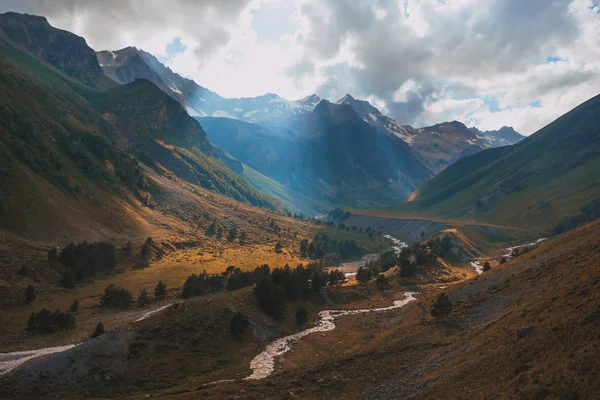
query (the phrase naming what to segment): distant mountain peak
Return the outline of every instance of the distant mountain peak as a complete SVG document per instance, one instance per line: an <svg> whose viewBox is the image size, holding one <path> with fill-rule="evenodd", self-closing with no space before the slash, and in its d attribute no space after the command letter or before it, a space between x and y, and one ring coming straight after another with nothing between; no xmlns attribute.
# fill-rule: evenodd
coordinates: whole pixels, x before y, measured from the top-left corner
<svg viewBox="0 0 600 400"><path fill-rule="evenodd" d="M482 131L475 127L468 128L476 135L482 137L486 140L494 147L510 145L515 144L526 137L515 131L513 127L508 126L504 126L498 130L492 130Z"/></svg>
<svg viewBox="0 0 600 400"><path fill-rule="evenodd" d="M301 99L296 101L298 103L308 105L314 104L314 105L318 104L321 100L321 99L318 95L314 94L312 94L310 95L305 97Z"/></svg>
<svg viewBox="0 0 600 400"><path fill-rule="evenodd" d="M336 103L341 104L348 104L356 101L357 100L350 95L351 94L346 94L345 96L336 102Z"/></svg>
<svg viewBox="0 0 600 400"><path fill-rule="evenodd" d="M75 78L92 87L99 87L113 84L108 79L104 80L104 73L97 60L95 51L88 46L84 38L67 31L56 28L50 25L45 17L11 12L0 14L0 34L4 35L18 45L23 47L38 58L47 62L68 75Z"/></svg>

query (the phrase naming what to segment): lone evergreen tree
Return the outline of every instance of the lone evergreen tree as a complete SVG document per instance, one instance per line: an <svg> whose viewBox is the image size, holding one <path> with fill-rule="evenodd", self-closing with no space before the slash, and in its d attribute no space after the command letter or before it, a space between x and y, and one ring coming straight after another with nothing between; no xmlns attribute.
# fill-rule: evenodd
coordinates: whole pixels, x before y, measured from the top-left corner
<svg viewBox="0 0 600 400"><path fill-rule="evenodd" d="M436 318L440 318L442 319L450 314L452 310L452 304L446 294L442 293L438 297L436 301L433 305L431 309L431 315Z"/></svg>
<svg viewBox="0 0 600 400"><path fill-rule="evenodd" d="M389 278L386 278L384 274L379 274L377 277L376 281L377 287L381 290L383 290L387 288L389 284L388 279Z"/></svg>
<svg viewBox="0 0 600 400"><path fill-rule="evenodd" d="M78 312L80 305L79 300L76 299L71 305L70 308L70 312L74 313Z"/></svg>
<svg viewBox="0 0 600 400"><path fill-rule="evenodd" d="M237 312L233 317L230 323L230 330L235 336L239 338L246 330L249 326L249 322L247 318L243 313Z"/></svg>
<svg viewBox="0 0 600 400"><path fill-rule="evenodd" d="M92 339L97 337L105 333L104 326L102 322L98 323L95 330L92 334L91 337Z"/></svg>
<svg viewBox="0 0 600 400"><path fill-rule="evenodd" d="M302 257L307 257L308 253L309 246L309 242L307 239L303 239L300 244L300 252Z"/></svg>
<svg viewBox="0 0 600 400"><path fill-rule="evenodd" d="M25 299L28 303L32 303L35 301L37 296L34 286L30 285L26 287L25 294Z"/></svg>
<svg viewBox="0 0 600 400"><path fill-rule="evenodd" d="M208 236L212 236L216 233L217 227L215 222L212 222L207 229L205 233Z"/></svg>
<svg viewBox="0 0 600 400"><path fill-rule="evenodd" d="M483 271L485 272L490 270L491 269L491 265L490 265L489 261L485 261L483 267Z"/></svg>
<svg viewBox="0 0 600 400"><path fill-rule="evenodd" d="M165 296L167 287L165 283L161 280L162 281L159 281L154 290L154 295L156 299L163 299Z"/></svg>
<svg viewBox="0 0 600 400"><path fill-rule="evenodd" d="M296 322L298 326L302 326L306 324L307 320L307 312L305 307L301 307L296 313L295 315L296 319Z"/></svg>
<svg viewBox="0 0 600 400"><path fill-rule="evenodd" d="M357 281L361 283L369 281L372 279L372 274L370 268L363 266L364 267L359 267L356 277Z"/></svg>
<svg viewBox="0 0 600 400"><path fill-rule="evenodd" d="M143 307L147 305L150 301L147 290L145 289L143 289L140 293L138 297L137 302L138 307Z"/></svg>

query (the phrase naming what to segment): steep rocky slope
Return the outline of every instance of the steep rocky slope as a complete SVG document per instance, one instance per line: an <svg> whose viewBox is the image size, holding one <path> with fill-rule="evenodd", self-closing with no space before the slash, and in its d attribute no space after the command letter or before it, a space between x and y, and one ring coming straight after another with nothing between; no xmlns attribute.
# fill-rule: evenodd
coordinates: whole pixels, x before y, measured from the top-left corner
<svg viewBox="0 0 600 400"><path fill-rule="evenodd" d="M50 26L44 17L8 12L0 15L0 29L1 35L26 49L38 58L42 59L66 74L75 78L89 85L97 87L108 87L115 86L106 77L97 62L94 51L86 45L85 39L69 32L57 29Z"/></svg>
<svg viewBox="0 0 600 400"><path fill-rule="evenodd" d="M332 103L322 100L313 111L271 122L272 130L262 126L226 118L200 118L200 122L208 132L209 139L230 154L247 165L292 190L305 193L308 197L331 204L343 204L361 207L389 204L408 195L411 191L430 177L431 173L419 157L405 142L395 136L376 129L361 118L349 105Z"/></svg>

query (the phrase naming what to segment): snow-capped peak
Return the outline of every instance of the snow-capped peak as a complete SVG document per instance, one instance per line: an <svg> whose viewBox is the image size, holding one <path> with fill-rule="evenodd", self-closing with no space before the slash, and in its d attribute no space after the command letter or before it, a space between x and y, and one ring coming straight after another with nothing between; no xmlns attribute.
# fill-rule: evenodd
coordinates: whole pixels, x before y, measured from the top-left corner
<svg viewBox="0 0 600 400"><path fill-rule="evenodd" d="M344 97L337 101L338 104L347 104L351 102L354 102L355 100L350 94L346 94Z"/></svg>
<svg viewBox="0 0 600 400"><path fill-rule="evenodd" d="M297 103L307 104L311 104L315 105L319 103L321 100L321 99L318 95L314 94L307 96L299 100L297 100Z"/></svg>

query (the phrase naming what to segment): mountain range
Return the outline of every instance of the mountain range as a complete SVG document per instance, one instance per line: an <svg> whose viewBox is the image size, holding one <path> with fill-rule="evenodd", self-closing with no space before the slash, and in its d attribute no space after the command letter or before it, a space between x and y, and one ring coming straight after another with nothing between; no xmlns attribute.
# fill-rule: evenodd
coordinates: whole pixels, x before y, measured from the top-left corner
<svg viewBox="0 0 600 400"><path fill-rule="evenodd" d="M597 398L600 268L600 201L600 94L525 139L510 127L485 132L455 120L417 129L388 117L370 102L346 95L335 102L312 95L291 102L272 93L252 98L227 99L170 70L154 56L135 47L95 53L81 36L52 27L44 17L10 13L0 15L0 307L0 399L102 398L282 398L375 399L485 398L568 399Z"/></svg>
<svg viewBox="0 0 600 400"><path fill-rule="evenodd" d="M147 167L161 173L171 173L183 180L242 201L273 209L281 209L286 206L309 213L323 211L338 205L362 208L388 206L400 203L409 195L412 201L400 207L424 209L446 217L494 214L501 189L498 185L478 191L470 190L466 198L458 197L447 207L452 196L446 195L477 174L499 178L506 168L512 168L513 177L502 179L502 189L510 182L520 182L508 192L521 192L528 182L533 170L514 172L517 160L496 161L496 157L527 147L529 160L543 148L538 134L526 139L509 127L484 132L456 121L441 123L430 127L414 128L386 116L368 102L347 95L334 103L312 95L298 101L287 101L273 94L250 98L226 99L175 73L147 52L131 47L116 51L93 52L81 37L51 27L43 17L7 13L0 17L6 93L18 99L11 107L3 109L6 130L4 152L11 156L29 157L30 162L55 185L71 192L82 190L83 176L101 181L103 187L112 173L137 198L147 199L152 196L144 183L143 168ZM14 206L14 188L4 184L1 204L5 212ZM23 139L7 126L44 126ZM40 93L35 98L18 89L30 86ZM44 167L43 160L60 160L59 167ZM106 160L98 152L98 145L113 155ZM37 100L52 95L59 100L48 104ZM60 126L52 135L43 133L51 126ZM26 118L22 110L39 110ZM65 121L78 129L65 131ZM543 174L546 186L555 181ZM12 171L9 160L2 171ZM473 168L473 163L485 169L485 173ZM76 174L62 164L78 168ZM562 150L574 147L561 142ZM124 170L114 166L121 162ZM557 207L566 202L557 200Z"/></svg>
<svg viewBox="0 0 600 400"><path fill-rule="evenodd" d="M329 114L333 118L327 129L317 126L321 121L315 108L324 100L315 94L296 101L288 101L274 94L268 94L252 98L226 99L188 79L183 78L166 67L155 57L145 51L130 47L115 51L102 51L97 54L99 63L107 75L117 83L126 84L138 79L148 79L184 106L190 115L196 117L208 132L210 141L229 154L218 154L224 162L232 163L231 156L273 181L270 186L281 184L294 193L304 192L315 201L330 205L341 204L356 207L389 205L401 200L427 179L462 157L473 154L486 148L515 143L522 139L522 135L504 136L502 140L496 139L493 132L475 134L458 121L421 129L402 124L386 116L367 101L354 99L349 93L334 104L348 107L370 127L358 123L381 148L361 154L365 164L370 158L384 160L389 173L374 176L371 168L364 168L360 185L350 170L321 165L310 157L323 144L315 139L321 135L315 133L316 129L326 133L346 118L336 116L342 109L328 106ZM357 154L344 153L350 149L338 147L335 160L352 163ZM301 211L325 211L304 205ZM353 140L351 132L346 140ZM243 168L236 166L238 174ZM294 208L299 205L287 203Z"/></svg>
<svg viewBox="0 0 600 400"><path fill-rule="evenodd" d="M48 238L64 232L78 232L86 226L98 225L107 227L106 222L127 221L130 228L142 228L141 219L132 216L156 205L157 198L167 195L167 190L156 182L155 174L181 180L238 201L274 210L282 210L286 207L275 198L258 191L214 156L215 152L200 124L190 116L180 104L148 80L140 79L126 85L118 85L105 76L97 61L96 56L83 39L71 33L52 28L45 18L8 13L0 16L1 93L0 116L1 169L4 178L0 192L0 225L17 232L27 232L32 237Z"/></svg>

